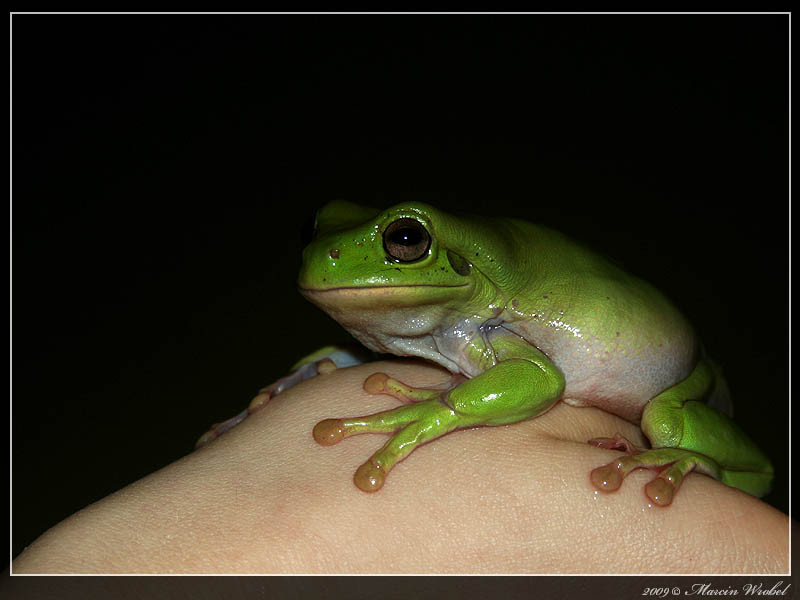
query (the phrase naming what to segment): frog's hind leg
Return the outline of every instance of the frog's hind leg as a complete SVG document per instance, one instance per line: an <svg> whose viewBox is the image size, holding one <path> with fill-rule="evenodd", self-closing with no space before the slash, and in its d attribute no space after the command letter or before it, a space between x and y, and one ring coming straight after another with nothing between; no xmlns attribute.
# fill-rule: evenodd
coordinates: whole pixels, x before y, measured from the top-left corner
<svg viewBox="0 0 800 600"><path fill-rule="evenodd" d="M324 375L333 371L338 368L344 368L367 362L373 358L373 354L361 347L353 345L326 346L298 361L290 370L290 374L261 389L257 395L252 399L247 409L235 416L222 422L212 425L210 429L197 440L195 449L202 447L236 426L249 416L264 407L270 400L283 391L305 380L318 375Z"/></svg>
<svg viewBox="0 0 800 600"><path fill-rule="evenodd" d="M707 405L704 401L714 390L715 380L719 375L709 360L702 359L686 379L653 398L644 410L641 427L651 444L650 450L640 449L621 437L595 439L588 442L598 447L624 450L628 455L593 470L590 475L591 482L598 490L608 492L618 489L626 475L636 468L649 468L657 471L658 475L645 486L645 493L654 504L665 507L671 503L685 476L693 470L713 477L726 484L757 496L764 495L769 489L772 476L772 468L768 460L740 428L725 414Z"/></svg>

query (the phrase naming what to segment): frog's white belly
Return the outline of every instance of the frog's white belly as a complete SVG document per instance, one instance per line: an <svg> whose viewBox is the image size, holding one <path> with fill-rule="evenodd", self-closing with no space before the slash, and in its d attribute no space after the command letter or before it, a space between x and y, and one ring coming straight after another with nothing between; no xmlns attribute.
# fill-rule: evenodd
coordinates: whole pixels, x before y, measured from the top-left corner
<svg viewBox="0 0 800 600"><path fill-rule="evenodd" d="M602 341L596 338L566 336L561 332L526 322L504 323L503 328L524 338L534 345L552 360L565 376L565 389L562 400L573 406L594 406L637 423L644 407L654 396L681 381L689 375L697 360L697 347L692 331L679 330L656 341L637 339L628 344Z"/></svg>

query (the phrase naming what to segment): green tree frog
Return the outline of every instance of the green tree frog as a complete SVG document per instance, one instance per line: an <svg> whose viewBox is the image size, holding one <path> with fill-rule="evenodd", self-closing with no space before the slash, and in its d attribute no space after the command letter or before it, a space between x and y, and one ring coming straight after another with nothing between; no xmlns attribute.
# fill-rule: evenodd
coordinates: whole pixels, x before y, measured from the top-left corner
<svg viewBox="0 0 800 600"><path fill-rule="evenodd" d="M457 429L511 424L541 415L560 401L575 407L593 406L640 425L651 446L643 450L620 436L588 440L594 446L625 451L622 456L591 471L589 480L598 491L616 491L627 474L637 468L654 469L658 474L644 488L653 505L669 506L684 477L693 469L758 497L769 491L773 471L769 460L730 418L727 388L717 366L706 357L688 322L674 306L653 287L560 233L522 220L457 216L420 202L406 202L381 211L343 201L333 201L317 212L314 238L305 249L298 281L300 292L345 327L358 340L373 352L429 359L453 373L449 384L435 388L413 388L380 372L365 379L364 388L368 393L387 394L403 402L398 408L366 416L326 419L314 426L313 437L322 445L334 444L354 434L378 432L390 434L388 441L355 472L355 486L370 493L379 490L391 469L420 445ZM269 387L253 400L251 412L284 388L319 372L360 362L360 358L337 349L325 349L302 360L293 374ZM246 412L210 433L212 438L245 416Z"/></svg>

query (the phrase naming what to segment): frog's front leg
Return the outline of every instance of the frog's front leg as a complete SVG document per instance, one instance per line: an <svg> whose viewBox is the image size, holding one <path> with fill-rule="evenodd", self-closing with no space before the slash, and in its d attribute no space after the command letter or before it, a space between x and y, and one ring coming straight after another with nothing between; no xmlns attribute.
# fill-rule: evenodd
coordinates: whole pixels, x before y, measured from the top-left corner
<svg viewBox="0 0 800 600"><path fill-rule="evenodd" d="M768 459L740 428L726 415L701 401L710 391L714 384L715 372L709 361L701 360L688 378L653 398L643 412L641 425L643 431L650 441L652 449L643 451L621 437L590 440L591 444L601 447L625 450L629 454L594 470L589 474L593 485L599 490L609 492L618 489L626 475L638 467L658 470L658 475L645 486L645 493L654 504L665 507L671 503L685 476L693 470L713 477L728 485L742 490L755 496L762 496L769 491L772 478L772 467Z"/></svg>
<svg viewBox="0 0 800 600"><path fill-rule="evenodd" d="M369 492L379 491L392 467L420 445L457 429L486 425L501 425L513 423L539 415L556 403L564 389L564 376L542 353L530 346L512 341L517 347L516 357L503 360L472 379L454 378L450 389L412 388L381 373L372 375L365 382L364 387L367 392L388 394L410 404L394 409L363 417L345 419L328 419L316 424L313 433L315 440L324 446L334 444L349 436L362 433L393 433L392 438L355 472L354 482L361 490Z"/></svg>

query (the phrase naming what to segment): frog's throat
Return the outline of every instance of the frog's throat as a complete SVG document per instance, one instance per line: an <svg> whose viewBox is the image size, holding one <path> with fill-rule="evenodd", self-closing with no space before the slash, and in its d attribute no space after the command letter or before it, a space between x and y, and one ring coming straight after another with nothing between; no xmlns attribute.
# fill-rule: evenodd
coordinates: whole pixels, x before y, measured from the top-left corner
<svg viewBox="0 0 800 600"><path fill-rule="evenodd" d="M408 286L404 288L388 287L337 289L309 292L301 289L307 299L326 312L363 344L375 352L420 357L439 363L454 372L458 371L457 361L450 357L450 348L440 346L445 339L438 339L455 323L463 320L463 316L452 308L453 302L459 303L457 294L452 287L438 288L428 286L417 293ZM461 336L455 341L461 341L467 333L460 330Z"/></svg>

